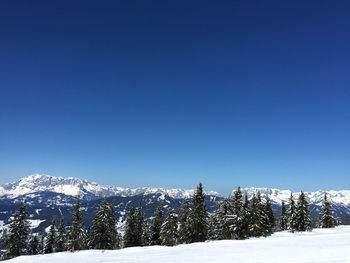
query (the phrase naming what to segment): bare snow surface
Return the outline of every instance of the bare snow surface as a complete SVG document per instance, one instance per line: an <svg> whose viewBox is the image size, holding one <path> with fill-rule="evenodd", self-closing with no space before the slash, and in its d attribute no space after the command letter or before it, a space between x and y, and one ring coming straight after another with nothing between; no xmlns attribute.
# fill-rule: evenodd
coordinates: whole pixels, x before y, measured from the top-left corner
<svg viewBox="0 0 350 263"><path fill-rule="evenodd" d="M270 237L264 238L256 238L239 241L235 240L215 241L185 245L180 245L173 247L164 247L158 246L129 248L111 251L101 251L95 250L74 252L76 253L64 252L47 255L31 256L23 256L7 261L10 263L60 263L64 262L87 263L97 262L102 263L109 263L152 262L156 263L159 262L166 263L174 262L178 263L183 262L225 262L256 263L333 263L350 263L350 226L341 226L334 229L315 229L311 232L294 233L284 232L276 233Z"/></svg>

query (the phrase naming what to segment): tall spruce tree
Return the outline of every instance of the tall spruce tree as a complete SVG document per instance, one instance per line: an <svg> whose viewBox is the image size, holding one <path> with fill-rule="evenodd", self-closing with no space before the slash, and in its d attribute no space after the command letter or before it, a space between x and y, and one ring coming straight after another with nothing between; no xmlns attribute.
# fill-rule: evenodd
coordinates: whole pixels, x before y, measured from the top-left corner
<svg viewBox="0 0 350 263"><path fill-rule="evenodd" d="M39 235L39 254L44 254L45 241L45 237L44 234L40 234L42 235Z"/></svg>
<svg viewBox="0 0 350 263"><path fill-rule="evenodd" d="M309 205L303 192L301 192L299 196L298 201L296 208L296 230L299 231L310 231L311 229L311 225L312 223L310 218Z"/></svg>
<svg viewBox="0 0 350 263"><path fill-rule="evenodd" d="M151 245L161 245L161 240L160 235L161 229L163 222L162 204L160 201L159 204L155 212L154 218L152 222L151 229Z"/></svg>
<svg viewBox="0 0 350 263"><path fill-rule="evenodd" d="M218 224L216 222L216 218L215 214L213 215L209 215L208 222L208 228L207 239L210 240L218 240L218 232L217 228ZM215 212L217 211L218 207L217 205L216 208Z"/></svg>
<svg viewBox="0 0 350 263"><path fill-rule="evenodd" d="M26 218L27 214L26 213L26 207L22 201L19 208L19 209L13 216L13 220L9 226L7 235L5 240L5 244L7 251L4 257L5 259L9 259L15 257L26 254L27 243L27 239L29 234L29 223Z"/></svg>
<svg viewBox="0 0 350 263"><path fill-rule="evenodd" d="M288 229L288 218L286 208L284 201L282 201L281 208L281 213L279 219L279 230L282 230L283 231Z"/></svg>
<svg viewBox="0 0 350 263"><path fill-rule="evenodd" d="M162 223L161 234L161 239L162 245L170 246L174 246L176 244L177 240L177 226L178 228L177 221L177 217L173 208L169 208L167 212L167 216L163 224Z"/></svg>
<svg viewBox="0 0 350 263"><path fill-rule="evenodd" d="M137 241L137 246L142 246L142 234L143 228L142 230L144 218L143 216L141 202L140 200L139 206L136 210L135 217L135 228L136 226L135 233L135 237Z"/></svg>
<svg viewBox="0 0 350 263"><path fill-rule="evenodd" d="M266 198L265 209L265 214L267 215L268 221L267 229L267 233L272 233L275 226L275 219L271 205L270 199L267 194Z"/></svg>
<svg viewBox="0 0 350 263"><path fill-rule="evenodd" d="M330 205L330 203L327 198L327 193L324 193L324 199L321 212L320 213L317 224L317 227L322 228L332 228L338 225L338 219L332 215L332 211Z"/></svg>
<svg viewBox="0 0 350 263"><path fill-rule="evenodd" d="M250 219L251 221L250 211L249 207L250 207L249 203L248 196L247 192L245 192L243 205L242 214L242 232L243 238L246 238L250 236Z"/></svg>
<svg viewBox="0 0 350 263"><path fill-rule="evenodd" d="M212 223L216 224L215 233L216 231L215 236L216 236L218 240L228 239L232 239L233 238L235 218L233 207L231 200L229 198L225 198L219 203L215 212L214 218L214 222Z"/></svg>
<svg viewBox="0 0 350 263"><path fill-rule="evenodd" d="M258 192L256 196L255 193L251 199L249 212L250 216L249 232L251 236L258 237L265 235L267 231L268 218L265 212L265 207L262 201L260 192Z"/></svg>
<svg viewBox="0 0 350 263"><path fill-rule="evenodd" d="M39 243L40 241L37 235L31 234L29 240L27 252L28 255L36 255L40 253L40 247Z"/></svg>
<svg viewBox="0 0 350 263"><path fill-rule="evenodd" d="M243 239L244 237L243 223L242 216L243 206L242 193L240 188L239 186L235 192L234 191L234 196L233 200L234 204L234 213L232 231L233 238L238 239Z"/></svg>
<svg viewBox="0 0 350 263"><path fill-rule="evenodd" d="M187 198L185 198L182 203L180 210L179 217L179 224L178 239L178 243L185 244L187 244L191 242L192 238L192 213L191 209L190 204Z"/></svg>
<svg viewBox="0 0 350 263"><path fill-rule="evenodd" d="M125 225L125 231L123 239L124 247L129 247L140 246L138 239L138 235L137 231L138 231L136 214L135 209L131 204L130 206Z"/></svg>
<svg viewBox="0 0 350 263"><path fill-rule="evenodd" d="M207 213L205 205L205 195L203 191L202 183L200 183L197 187L196 191L192 199L193 208L192 215L192 232L192 242L202 242L206 240L207 234L208 225L207 218Z"/></svg>
<svg viewBox="0 0 350 263"><path fill-rule="evenodd" d="M95 249L113 249L115 246L115 238L116 234L115 221L115 216L111 206L108 203L106 199L104 199L99 207L95 216L93 220L93 228L92 247Z"/></svg>
<svg viewBox="0 0 350 263"><path fill-rule="evenodd" d="M293 232L297 228L296 215L296 208L295 201L294 201L292 193L291 193L290 197L289 202L290 203L287 215L288 215L288 229Z"/></svg>
<svg viewBox="0 0 350 263"><path fill-rule="evenodd" d="M55 252L62 252L67 250L67 239L65 226L64 221L64 219L62 215L60 222L57 232L56 240L55 245Z"/></svg>
<svg viewBox="0 0 350 263"><path fill-rule="evenodd" d="M148 221L146 220L144 220L142 226L141 244L143 246L149 246L151 242L151 236L150 225Z"/></svg>
<svg viewBox="0 0 350 263"><path fill-rule="evenodd" d="M73 220L71 229L69 237L69 248L71 252L78 250L84 249L85 245L84 243L85 239L84 231L83 226L83 219L80 206L80 193L77 198L77 201L75 207L75 211L73 215Z"/></svg>
<svg viewBox="0 0 350 263"><path fill-rule="evenodd" d="M55 219L52 219L52 220L47 237L46 238L44 249L44 253L47 254L55 252L54 250L55 246L56 234L56 230Z"/></svg>
<svg viewBox="0 0 350 263"><path fill-rule="evenodd" d="M258 213L259 223L262 230L262 231L261 235L265 235L269 233L271 233L271 229L269 217L267 213L266 212L266 203L264 204L262 200L261 194L262 193L258 192L257 197L258 209Z"/></svg>

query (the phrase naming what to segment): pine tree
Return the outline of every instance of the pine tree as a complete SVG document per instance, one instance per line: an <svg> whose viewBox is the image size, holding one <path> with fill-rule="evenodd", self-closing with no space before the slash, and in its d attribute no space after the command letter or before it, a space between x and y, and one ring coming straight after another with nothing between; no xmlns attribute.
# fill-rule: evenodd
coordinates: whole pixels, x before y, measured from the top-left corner
<svg viewBox="0 0 350 263"><path fill-rule="evenodd" d="M207 239L210 240L217 240L219 239L218 234L218 228L217 230L218 223L217 225L215 214L213 215L209 215L208 222L208 228ZM217 205L216 208L215 212L217 211L218 207Z"/></svg>
<svg viewBox="0 0 350 263"><path fill-rule="evenodd" d="M23 202L21 202L19 209L13 216L13 220L9 227L7 235L5 241L5 245L7 249L7 253L5 255L5 259L8 259L22 255L26 253L27 244L27 240L29 233L29 223L26 219L26 208Z"/></svg>
<svg viewBox="0 0 350 263"><path fill-rule="evenodd" d="M251 217L250 223L249 226L249 232L251 236L258 237L263 236L266 232L266 223L268 220L264 210L264 206L262 203L261 196L259 192L258 192L257 196L254 194L252 199L251 199L249 212Z"/></svg>
<svg viewBox="0 0 350 263"><path fill-rule="evenodd" d="M275 226L275 219L271 205L270 200L268 196L266 196L265 210L265 214L266 214L268 218L267 232L268 233L272 233Z"/></svg>
<svg viewBox="0 0 350 263"><path fill-rule="evenodd" d="M142 232L143 222L144 220L142 210L141 203L140 201L139 206L136 210L135 217L136 221L135 222L135 237L137 244L137 246L142 246Z"/></svg>
<svg viewBox="0 0 350 263"><path fill-rule="evenodd" d="M39 241L40 243L38 236L36 235L31 234L29 240L29 242L27 252L28 255L36 255L40 253L40 248Z"/></svg>
<svg viewBox="0 0 350 263"><path fill-rule="evenodd" d="M161 239L162 245L170 246L174 246L176 244L177 238L177 217L173 208L169 208L167 212L167 216L163 224L162 223L161 234Z"/></svg>
<svg viewBox="0 0 350 263"><path fill-rule="evenodd" d="M246 238L250 236L250 220L251 218L249 206L249 202L247 192L245 192L244 199L244 201L242 211L242 232L243 238Z"/></svg>
<svg viewBox="0 0 350 263"><path fill-rule="evenodd" d="M311 222L309 209L309 205L303 192L301 192L299 196L298 201L296 208L296 230L299 231L310 231L311 229Z"/></svg>
<svg viewBox="0 0 350 263"><path fill-rule="evenodd" d="M39 249L38 247L39 251L39 254L44 254L45 241L45 237L44 234L39 235L41 234L38 235L39 241Z"/></svg>
<svg viewBox="0 0 350 263"><path fill-rule="evenodd" d="M84 244L85 238L83 226L83 219L80 207L80 195L79 193L77 200L76 206L75 207L75 211L73 215L73 220L71 229L69 237L69 248L71 252L75 252L74 251L83 249L85 246Z"/></svg>
<svg viewBox="0 0 350 263"><path fill-rule="evenodd" d="M163 221L162 205L161 202L160 202L156 210L153 221L151 227L151 245L161 245L161 241L160 236L161 228Z"/></svg>
<svg viewBox="0 0 350 263"><path fill-rule="evenodd" d="M182 203L179 215L179 220L178 243L185 244L187 244L191 242L192 238L192 216L191 218L192 213L191 209L190 204L187 198L185 198Z"/></svg>
<svg viewBox="0 0 350 263"><path fill-rule="evenodd" d="M141 244L143 246L149 246L151 242L151 236L150 225L147 220L144 220L142 226Z"/></svg>
<svg viewBox="0 0 350 263"><path fill-rule="evenodd" d="M141 246L141 234L139 229L139 225L138 214L135 210L133 206L131 205L129 209L128 215L126 221L125 228L125 232L123 240L124 242L124 247L128 247Z"/></svg>
<svg viewBox="0 0 350 263"><path fill-rule="evenodd" d="M279 220L279 229L283 231L283 230L287 230L288 228L288 218L286 209L284 201L282 201L281 210L281 214Z"/></svg>
<svg viewBox="0 0 350 263"><path fill-rule="evenodd" d="M44 253L47 254L52 253L54 252L56 236L56 232L55 219L53 219L47 236L44 248Z"/></svg>
<svg viewBox="0 0 350 263"><path fill-rule="evenodd" d="M105 198L99 207L93 220L93 228L92 232L93 232L92 240L91 244L94 249L113 249L115 246L115 236L116 232L115 225L115 216L110 205Z"/></svg>
<svg viewBox="0 0 350 263"><path fill-rule="evenodd" d="M61 217L60 223L58 228L57 235L55 243L55 252L62 252L67 250L67 240L65 227L64 223L64 219L65 218Z"/></svg>
<svg viewBox="0 0 350 263"><path fill-rule="evenodd" d="M205 205L205 196L203 190L201 182L197 187L197 189L192 199L193 208L192 215L192 229L193 233L191 242L202 242L206 240L207 234L208 225L207 218L207 213Z"/></svg>
<svg viewBox="0 0 350 263"><path fill-rule="evenodd" d="M234 194L234 200L233 198L234 204L234 211L233 224L232 228L233 226L232 232L233 230L233 237L236 239L243 239L244 237L243 225L242 216L243 204L242 197L242 193L240 187L238 187Z"/></svg>
<svg viewBox="0 0 350 263"><path fill-rule="evenodd" d="M265 235L272 232L271 231L270 220L268 215L266 212L266 203L264 204L261 197L261 193L259 192L258 191L257 197L259 218L259 222L261 230L262 230L261 235Z"/></svg>
<svg viewBox="0 0 350 263"><path fill-rule="evenodd" d="M295 201L294 201L292 193L291 192L290 199L290 204L287 215L288 217L288 229L293 232L297 228L296 224L296 208Z"/></svg>
<svg viewBox="0 0 350 263"><path fill-rule="evenodd" d="M318 220L317 227L322 228L332 228L338 225L338 219L332 215L332 211L330 207L330 203L327 199L327 195L325 192L324 197L324 199L322 207L322 211L320 213Z"/></svg>
<svg viewBox="0 0 350 263"><path fill-rule="evenodd" d="M215 212L214 219L214 220L216 227L214 231L216 232L215 235L216 236L218 240L229 239L233 238L234 224L235 217L234 215L233 206L230 199L226 198L219 203Z"/></svg>

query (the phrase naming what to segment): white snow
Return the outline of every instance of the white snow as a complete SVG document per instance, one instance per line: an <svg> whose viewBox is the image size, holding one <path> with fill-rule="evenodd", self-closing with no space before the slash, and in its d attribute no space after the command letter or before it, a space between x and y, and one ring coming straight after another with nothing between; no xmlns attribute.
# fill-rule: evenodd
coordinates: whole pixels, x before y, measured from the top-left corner
<svg viewBox="0 0 350 263"><path fill-rule="evenodd" d="M199 262L203 263L210 262L214 263L219 262L260 263L350 263L350 226L341 226L334 229L315 229L311 232L296 233L282 232L276 233L272 236L267 238L258 238L240 241L232 240L197 243L186 245L180 245L173 247L165 247L159 246L128 248L120 250L108 251L101 251L95 250L74 252L76 253L65 252L47 255L31 256L23 256L7 261L10 263L59 263L63 262L90 263L95 262L106 263L153 262L151 263L164 262L170 263L173 262L179 263L184 262Z"/></svg>
<svg viewBox="0 0 350 263"><path fill-rule="evenodd" d="M40 224L41 223L47 220L33 219L28 219L28 220L30 224L30 228L35 229L33 228L37 228Z"/></svg>
<svg viewBox="0 0 350 263"><path fill-rule="evenodd" d="M328 199L334 204L346 206L350 206L350 190L341 190L337 191L331 190L329 191L319 190L314 192L304 192L307 198L311 203L319 205L323 202L324 194L327 191ZM241 188L242 192L248 194L249 199L252 198L253 194L260 192L262 197L265 198L267 195L273 203L281 204L283 200L287 204L289 204L289 199L292 192L289 190L283 190L271 188L259 188L252 187L248 188ZM296 201L299 196L300 192L293 192L293 197ZM235 190L233 190L230 196L233 196Z"/></svg>
<svg viewBox="0 0 350 263"><path fill-rule="evenodd" d="M0 196L6 196L10 198L16 198L19 196L32 194L44 191L48 191L71 196L76 196L80 192L83 196L86 194L91 194L99 197L118 196L131 196L141 194L148 194L159 193L163 195L167 195L173 198L181 198L193 196L194 190L192 189L188 190L178 189L151 188L147 187L135 188L127 188L108 186L101 186L94 182L72 177L66 178L49 176L49 175L34 174L23 178L17 182L0 185ZM211 191L207 194L220 196L217 192Z"/></svg>

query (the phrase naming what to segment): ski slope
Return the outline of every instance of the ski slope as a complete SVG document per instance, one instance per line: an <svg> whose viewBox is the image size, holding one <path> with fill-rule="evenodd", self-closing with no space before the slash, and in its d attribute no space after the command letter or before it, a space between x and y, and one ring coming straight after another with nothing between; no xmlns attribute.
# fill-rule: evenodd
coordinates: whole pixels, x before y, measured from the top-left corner
<svg viewBox="0 0 350 263"><path fill-rule="evenodd" d="M350 262L350 226L341 226L334 229L315 229L311 232L296 233L280 232L266 238L257 238L239 241L233 240L219 241L215 241L185 245L180 245L173 247L164 247L160 246L127 248L122 250L106 251L91 250L72 253L68 252L58 253L48 255L28 256L19 257L8 261L10 263L61 263L66 262L83 263L97 262L101 263L160 262L165 263L174 262L178 263L183 262L220 262L261 263L297 263L345 263Z"/></svg>

